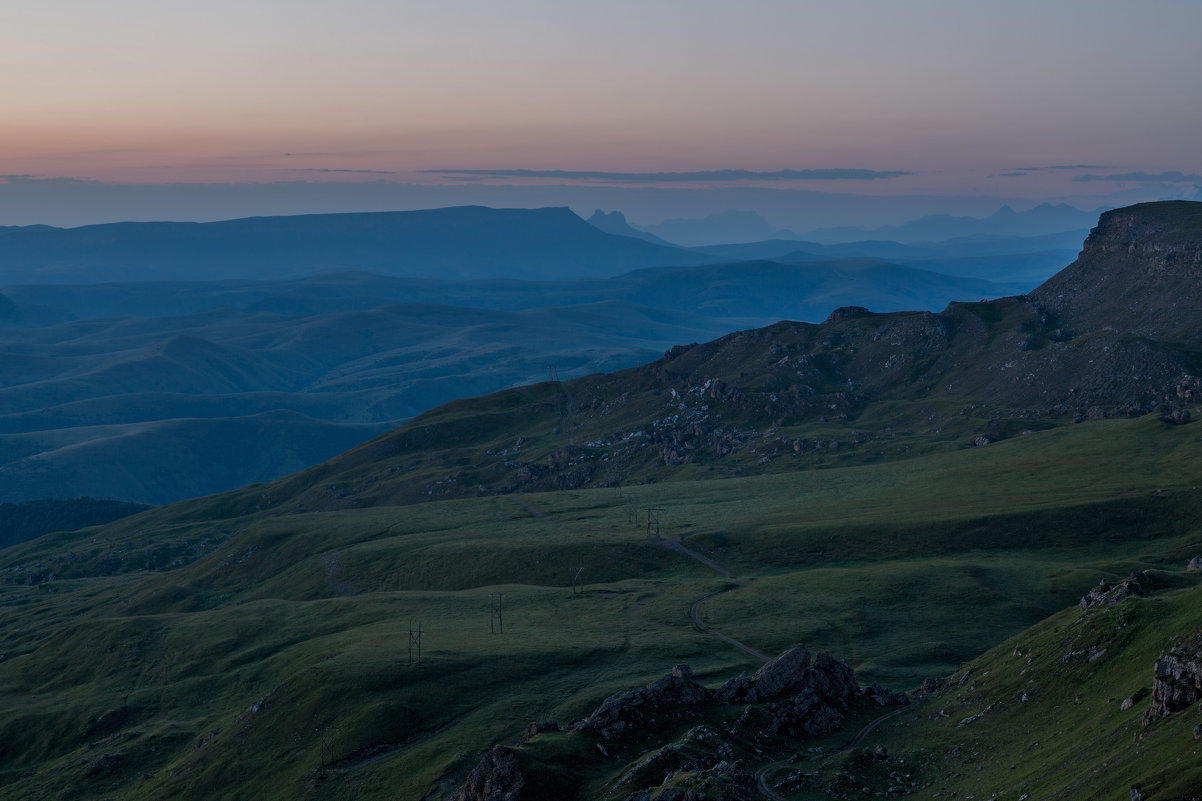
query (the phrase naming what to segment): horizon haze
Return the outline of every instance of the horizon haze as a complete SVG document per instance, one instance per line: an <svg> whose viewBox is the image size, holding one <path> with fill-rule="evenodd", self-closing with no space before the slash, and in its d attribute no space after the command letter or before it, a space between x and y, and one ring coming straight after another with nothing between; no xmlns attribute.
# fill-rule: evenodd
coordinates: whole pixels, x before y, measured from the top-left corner
<svg viewBox="0 0 1202 801"><path fill-rule="evenodd" d="M211 220L256 215L412 209L474 204L507 207L571 206L578 214L617 209L641 226L734 210L762 213L773 226L803 231L825 226L898 224L933 212L987 216L1006 203L1021 211L1047 201L1091 211L1150 200L1200 197L1202 164L1194 137L1202 122L1192 36L1202 25L1202 5L1166 0L1132 6L1115 2L961 4L932 0L910 3L798 4L758 0L733 8L721 3L617 2L582 8L531 0L497 6L476 0L417 8L358 0L338 5L219 0L199 19L181 7L124 0L103 5L64 0L0 10L5 118L0 125L0 225L72 225L129 220Z"/></svg>

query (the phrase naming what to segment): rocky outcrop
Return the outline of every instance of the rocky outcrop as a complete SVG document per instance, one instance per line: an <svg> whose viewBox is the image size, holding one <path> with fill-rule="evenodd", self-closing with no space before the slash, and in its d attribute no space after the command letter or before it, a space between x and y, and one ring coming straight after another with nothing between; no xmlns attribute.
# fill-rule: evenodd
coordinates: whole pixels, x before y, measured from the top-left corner
<svg viewBox="0 0 1202 801"><path fill-rule="evenodd" d="M641 790L630 794L624 801L756 801L761 797L757 791L755 778L740 761L731 762L722 760L707 768L701 769L696 773L693 786L687 789L668 787Z"/></svg>
<svg viewBox="0 0 1202 801"><path fill-rule="evenodd" d="M455 801L518 801L526 784L525 779L518 767L516 758L511 751L500 746L496 746L482 758L469 775L455 797Z"/></svg>
<svg viewBox="0 0 1202 801"><path fill-rule="evenodd" d="M617 693L609 697L588 717L574 724L574 729L599 735L605 741L630 733L649 722L653 713L661 709L679 709L683 707L694 707L712 698L713 693L693 680L691 667L679 664L667 675L641 688Z"/></svg>
<svg viewBox="0 0 1202 801"><path fill-rule="evenodd" d="M1087 610L1118 603L1133 595L1138 596L1145 595L1149 588L1149 576L1144 572L1137 571L1131 573L1128 577L1114 584L1110 584L1104 579L1100 581L1098 585L1081 598L1079 605L1082 610Z"/></svg>
<svg viewBox="0 0 1202 801"><path fill-rule="evenodd" d="M851 668L845 663L821 651L812 661L809 651L803 646L796 646L767 663L750 677L743 673L721 686L716 693L717 699L727 703L751 703L767 701L811 689L823 698L846 699L860 691Z"/></svg>
<svg viewBox="0 0 1202 801"><path fill-rule="evenodd" d="M641 688L614 694L608 698L588 717L573 724L576 730L595 734L607 741L634 733L654 720L656 716L693 711L706 701L748 705L735 727L757 737L774 737L786 735L817 736L827 734L841 726L848 702L856 698L868 698L881 705L907 702L907 697L876 685L861 689L847 663L821 651L814 657L803 645L784 652L750 676L744 673L728 681L714 692L693 681L691 668L680 664L669 674Z"/></svg>
<svg viewBox="0 0 1202 801"><path fill-rule="evenodd" d="M758 741L789 736L821 737L836 731L843 725L845 718L841 711L811 689L807 689L780 703L774 702L762 705L749 705L735 723L733 729Z"/></svg>
<svg viewBox="0 0 1202 801"><path fill-rule="evenodd" d="M1158 659L1154 666L1154 677L1151 706L1143 715L1144 724L1188 708L1202 699L1202 632L1198 632L1188 642L1180 642L1167 654Z"/></svg>
<svg viewBox="0 0 1202 801"><path fill-rule="evenodd" d="M676 665L670 673L644 686L610 695L587 717L575 722L570 729L597 737L596 748L604 757L623 753L647 736L673 730L681 721L714 713L722 723L693 725L682 741L663 745L633 766L616 784L634 789L627 801L751 801L759 796L755 779L738 759L738 750L723 738L732 734L770 748L787 738L825 736L841 728L850 705L870 702L882 705L908 703L908 697L877 685L861 688L848 664L822 651L813 655L804 646L794 646L749 675L744 673L712 691L696 681L689 665ZM525 795L537 794L520 770L514 752L498 746L483 757L467 779L454 801L519 801ZM538 745L534 738L546 732L565 731L554 721L532 723L525 729L527 749ZM744 705L742 713L730 723L731 710L721 711L723 703ZM536 786L540 776L530 776Z"/></svg>
<svg viewBox="0 0 1202 801"><path fill-rule="evenodd" d="M907 697L874 685L870 688L860 688L848 663L821 652L812 658L804 646L796 646L766 664L752 676L741 674L720 687L716 693L717 699L729 703L745 703L749 705L734 725L734 729L756 739L798 736L818 737L829 734L842 726L848 702L857 697L868 697L881 704L906 703Z"/></svg>

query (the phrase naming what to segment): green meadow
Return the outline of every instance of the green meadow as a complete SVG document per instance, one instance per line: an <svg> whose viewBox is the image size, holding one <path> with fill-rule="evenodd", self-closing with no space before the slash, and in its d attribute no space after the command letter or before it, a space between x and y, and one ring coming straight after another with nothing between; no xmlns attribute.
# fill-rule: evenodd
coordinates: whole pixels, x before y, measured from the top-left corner
<svg viewBox="0 0 1202 801"><path fill-rule="evenodd" d="M93 529L49 536L0 552L0 794L3 798L423 799L445 779L460 779L493 743L517 743L531 721L580 719L611 693L643 684L685 661L711 686L759 664L755 658L693 625L691 606L704 626L772 656L797 642L848 660L861 679L905 690L977 658L993 664L1016 646L991 647L1012 637L1035 637L1047 653L1073 613L1063 611L1101 578L1116 579L1137 568L1180 573L1189 557L1201 553L1202 432L1148 418L1082 424L1019 436L985 447L941 451L905 460L759 476L503 496L301 514L244 513L246 493L180 503ZM1148 685L1158 642L1151 634L1124 670ZM587 768L586 786L602 787L616 766ZM648 508L659 510L659 538L648 536ZM908 713L882 729L883 736L920 717ZM1128 692L1116 666L1109 695ZM1162 631L1181 621L1147 612ZM573 736L545 748L581 748ZM1000 696L1017 691L1008 684L988 690Z"/></svg>

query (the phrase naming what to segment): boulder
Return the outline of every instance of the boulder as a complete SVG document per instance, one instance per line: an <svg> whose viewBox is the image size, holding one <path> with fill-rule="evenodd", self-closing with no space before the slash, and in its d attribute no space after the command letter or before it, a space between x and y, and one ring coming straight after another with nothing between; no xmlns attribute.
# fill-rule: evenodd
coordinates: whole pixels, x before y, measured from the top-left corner
<svg viewBox="0 0 1202 801"><path fill-rule="evenodd" d="M729 680L720 687L716 692L716 698L724 703L737 703L748 696L751 686L751 679L745 671L734 678Z"/></svg>
<svg viewBox="0 0 1202 801"><path fill-rule="evenodd" d="M878 683L875 683L870 686L863 689L863 694L874 701L881 706L900 705L904 705L909 703L909 697L903 693L899 693L895 691L885 688Z"/></svg>
<svg viewBox="0 0 1202 801"><path fill-rule="evenodd" d="M517 801L526 782L518 767L516 758L512 752L500 746L496 746L486 754L471 772L455 797L455 801Z"/></svg>

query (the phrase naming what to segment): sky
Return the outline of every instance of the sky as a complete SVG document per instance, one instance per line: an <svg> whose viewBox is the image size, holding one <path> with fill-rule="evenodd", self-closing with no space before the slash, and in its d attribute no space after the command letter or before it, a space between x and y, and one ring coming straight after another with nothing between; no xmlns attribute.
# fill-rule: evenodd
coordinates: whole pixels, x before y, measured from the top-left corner
<svg viewBox="0 0 1202 801"><path fill-rule="evenodd" d="M511 197L555 197L551 188L638 192L743 188L898 198L976 198L1025 204L1068 201L1084 209L1134 199L1194 195L1202 185L1202 74L1195 56L1202 6L1197 0L1055 0L811 0L612 0L584 3L543 0L248 0L189 3L166 0L5 0L0 12L0 224L22 224L21 197L48 223L72 214L104 218L104 188L151 198L190 197L160 214L220 217L221 198L266 197L264 185L316 198L315 183L366 204L383 183L426 198L494 196L493 187L525 188ZM110 214L138 214L118 204Z"/></svg>

